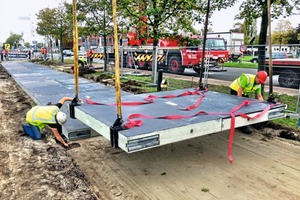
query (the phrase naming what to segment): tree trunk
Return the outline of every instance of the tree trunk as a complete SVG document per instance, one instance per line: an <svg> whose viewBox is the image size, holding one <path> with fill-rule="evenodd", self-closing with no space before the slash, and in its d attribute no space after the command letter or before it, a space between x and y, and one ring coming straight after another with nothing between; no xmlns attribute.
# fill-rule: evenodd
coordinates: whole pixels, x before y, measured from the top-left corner
<svg viewBox="0 0 300 200"><path fill-rule="evenodd" d="M53 41L50 37L50 48L51 60L53 61L54 60L53 53Z"/></svg>
<svg viewBox="0 0 300 200"><path fill-rule="evenodd" d="M265 65L266 43L267 36L268 24L268 19L267 10L266 10L263 12L261 24L261 28L259 36L259 40L258 55L258 71L265 70Z"/></svg>
<svg viewBox="0 0 300 200"><path fill-rule="evenodd" d="M107 56L108 58L107 49L107 40L106 42L107 38L105 33L103 36L104 40L104 71L107 71L107 63L108 61Z"/></svg>
<svg viewBox="0 0 300 200"><path fill-rule="evenodd" d="M60 24L60 47L61 59L61 63L64 63L63 46L63 37L62 28L62 24Z"/></svg>
<svg viewBox="0 0 300 200"><path fill-rule="evenodd" d="M265 72L265 65L266 43L267 38L268 22L268 15L267 6L263 12L261 24L261 28L259 36L259 40L258 55L258 71L262 71L263 69ZM262 96L264 93L264 85L262 85L262 92L261 90Z"/></svg>

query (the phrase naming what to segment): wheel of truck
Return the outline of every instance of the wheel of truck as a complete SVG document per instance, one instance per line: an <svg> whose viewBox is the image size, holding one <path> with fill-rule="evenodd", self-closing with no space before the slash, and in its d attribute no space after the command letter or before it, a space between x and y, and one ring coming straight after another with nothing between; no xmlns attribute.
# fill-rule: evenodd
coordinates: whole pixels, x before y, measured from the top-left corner
<svg viewBox="0 0 300 200"><path fill-rule="evenodd" d="M193 70L197 73L198 77L200 77L200 73L201 69L197 68L193 68ZM205 75L205 72L203 70L202 77L206 76Z"/></svg>
<svg viewBox="0 0 300 200"><path fill-rule="evenodd" d="M171 56L168 62L168 70L171 72L179 73L183 73L184 71L184 67L182 67L182 62L180 58L176 56Z"/></svg>
<svg viewBox="0 0 300 200"><path fill-rule="evenodd" d="M150 61L149 60L148 65L150 69L151 70L152 70L154 66L153 67L153 63L154 62Z"/></svg>
<svg viewBox="0 0 300 200"><path fill-rule="evenodd" d="M194 71L198 74L200 74L201 69L199 68L193 68Z"/></svg>
<svg viewBox="0 0 300 200"><path fill-rule="evenodd" d="M137 63L138 69L139 69L143 70L148 69L147 62L139 61Z"/></svg>
<svg viewBox="0 0 300 200"><path fill-rule="evenodd" d="M279 75L279 85L282 87L294 88L298 88L299 86L299 73L296 72L292 70L286 70L282 71Z"/></svg>
<svg viewBox="0 0 300 200"><path fill-rule="evenodd" d="M135 67L134 66L134 61L132 56L128 55L126 57L126 62L125 66L129 68Z"/></svg>

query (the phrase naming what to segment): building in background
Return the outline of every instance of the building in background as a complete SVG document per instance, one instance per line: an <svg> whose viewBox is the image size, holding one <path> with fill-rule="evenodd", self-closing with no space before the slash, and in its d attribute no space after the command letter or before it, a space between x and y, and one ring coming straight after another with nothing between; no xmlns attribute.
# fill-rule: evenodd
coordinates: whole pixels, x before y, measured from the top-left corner
<svg viewBox="0 0 300 200"><path fill-rule="evenodd" d="M241 44L242 46L244 43L244 33L234 32L213 32L207 34L207 37L219 38L223 38L226 40L227 44L227 49L229 52L229 54L238 54L242 53L240 51Z"/></svg>

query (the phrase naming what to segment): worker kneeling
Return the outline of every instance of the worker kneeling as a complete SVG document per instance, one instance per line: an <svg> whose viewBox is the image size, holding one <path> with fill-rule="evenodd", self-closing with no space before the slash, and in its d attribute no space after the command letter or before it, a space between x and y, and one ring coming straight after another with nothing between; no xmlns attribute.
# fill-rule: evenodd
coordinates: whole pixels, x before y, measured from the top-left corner
<svg viewBox="0 0 300 200"><path fill-rule="evenodd" d="M29 110L26 114L26 123L23 124L23 129L25 133L34 139L37 140L41 139L41 133L40 131L47 125L49 126L55 137L58 142L62 143L65 147L69 147L66 141L62 138L62 125L66 123L67 119L67 115L64 113L60 111L60 109L63 105L65 101L71 101L74 99L70 97L63 97L58 103L45 106L35 106ZM83 100L79 100L82 101L83 103Z"/></svg>
<svg viewBox="0 0 300 200"><path fill-rule="evenodd" d="M261 92L261 84L265 84L267 81L268 74L264 71L258 71L256 75L254 74L243 74L232 82L230 86L231 90L230 93L232 95L236 95L240 97L245 97L249 98L249 93L255 93L257 98L258 99L262 101L264 100L262 95ZM243 133L250 134L251 130L246 126L240 128L240 129Z"/></svg>

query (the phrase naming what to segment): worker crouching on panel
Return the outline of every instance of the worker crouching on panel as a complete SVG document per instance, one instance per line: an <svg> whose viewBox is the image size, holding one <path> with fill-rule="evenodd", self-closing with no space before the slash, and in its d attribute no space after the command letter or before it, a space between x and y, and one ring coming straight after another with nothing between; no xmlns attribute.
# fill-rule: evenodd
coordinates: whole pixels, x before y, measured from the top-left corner
<svg viewBox="0 0 300 200"><path fill-rule="evenodd" d="M58 142L62 143L65 147L69 147L66 141L62 138L62 125L66 123L67 119L67 115L63 112L60 111L60 109L66 101L71 101L74 99L70 97L63 97L58 103L54 104L48 103L48 105L46 106L35 106L29 110L26 114L26 121L28 124L24 123L23 126L24 132L31 137L36 140L37 140L41 139L41 135L40 130L41 130L47 125L49 126L55 137ZM78 101L83 102L83 99Z"/></svg>
<svg viewBox="0 0 300 200"><path fill-rule="evenodd" d="M264 101L263 97L261 93L261 84L265 84L267 81L268 74L264 71L259 71L256 75L254 74L243 74L232 82L230 86L231 90L230 93L232 95L236 95L240 97L242 96L245 97L249 97L249 93L255 93L258 100ZM240 128L240 131L247 134L251 134L251 130L246 126Z"/></svg>

